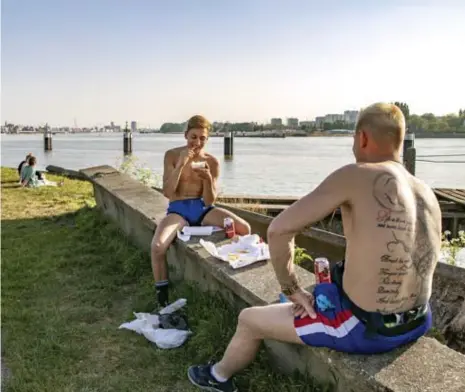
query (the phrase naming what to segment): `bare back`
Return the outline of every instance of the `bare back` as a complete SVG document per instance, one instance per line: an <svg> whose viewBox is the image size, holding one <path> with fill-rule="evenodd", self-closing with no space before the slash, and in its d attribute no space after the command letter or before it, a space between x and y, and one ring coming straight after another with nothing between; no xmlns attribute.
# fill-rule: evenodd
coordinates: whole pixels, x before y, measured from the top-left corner
<svg viewBox="0 0 465 392"><path fill-rule="evenodd" d="M393 162L385 162L374 164L360 164L359 175L354 180L353 196L350 204L341 206L345 236L347 240L346 257L346 264L343 283L344 289L353 302L366 311L378 311L384 313L402 312L427 303L431 294L433 273L439 258L441 239L441 214L438 202L432 190L422 182L408 173L400 164Z"/></svg>
<svg viewBox="0 0 465 392"><path fill-rule="evenodd" d="M203 191L203 182L199 175L194 171L189 163L182 169L175 195L169 200L171 201L202 197ZM187 148L185 147L178 147L167 151L166 155L164 173L164 178L170 175L171 171L175 168L176 164L181 152ZM210 154L202 151L202 154L196 157L193 162L205 161L212 170L212 174L216 175L218 168L218 162L216 158Z"/></svg>

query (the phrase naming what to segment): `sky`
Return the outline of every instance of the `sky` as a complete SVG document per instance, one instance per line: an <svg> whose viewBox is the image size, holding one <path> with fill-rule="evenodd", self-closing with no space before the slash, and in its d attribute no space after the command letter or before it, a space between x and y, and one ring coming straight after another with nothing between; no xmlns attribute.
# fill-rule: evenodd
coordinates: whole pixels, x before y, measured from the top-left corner
<svg viewBox="0 0 465 392"><path fill-rule="evenodd" d="M168 0L1 0L1 120L20 124L62 126L92 126L136 120L140 127L158 127L164 122L183 122L194 114L203 114L212 121L247 121L268 122L273 117L297 117L301 120L312 120L315 116L359 109L377 101L406 101L413 113L447 114L465 107L465 1L335 0Z"/></svg>

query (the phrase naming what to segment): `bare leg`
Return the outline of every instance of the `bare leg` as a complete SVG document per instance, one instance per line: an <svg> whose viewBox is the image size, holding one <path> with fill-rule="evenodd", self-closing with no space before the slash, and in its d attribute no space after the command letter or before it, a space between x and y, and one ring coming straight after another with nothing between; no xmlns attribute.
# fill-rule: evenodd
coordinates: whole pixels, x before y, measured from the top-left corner
<svg viewBox="0 0 465 392"><path fill-rule="evenodd" d="M207 213L202 222L202 225L210 226L216 226L223 227L224 222L224 218L229 217L233 219L235 223L236 234L241 235L246 235L251 233L251 229L249 224L243 219L239 217L233 213L225 209L216 207Z"/></svg>
<svg viewBox="0 0 465 392"><path fill-rule="evenodd" d="M152 266L155 282L167 279L167 270L165 260L166 251L176 236L178 230L179 230L187 224L185 220L180 216L176 214L169 214L160 222L156 229L151 245L151 256Z"/></svg>
<svg viewBox="0 0 465 392"><path fill-rule="evenodd" d="M259 349L260 344L263 339L268 339L299 344L303 344L295 330L291 303L285 303L244 309L239 316L236 332L226 350L222 360L214 366L214 371L223 378L229 378L236 373L243 369L253 361Z"/></svg>

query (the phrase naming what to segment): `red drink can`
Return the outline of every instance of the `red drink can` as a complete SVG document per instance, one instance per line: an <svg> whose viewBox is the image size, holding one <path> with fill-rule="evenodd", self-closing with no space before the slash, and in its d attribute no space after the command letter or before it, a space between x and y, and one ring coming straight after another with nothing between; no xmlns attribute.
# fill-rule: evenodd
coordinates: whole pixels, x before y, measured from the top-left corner
<svg viewBox="0 0 465 392"><path fill-rule="evenodd" d="M224 219L224 227L225 233L227 238L233 238L235 235L235 229L234 222L232 218L227 217L227 218Z"/></svg>
<svg viewBox="0 0 465 392"><path fill-rule="evenodd" d="M314 271L315 279L317 284L322 283L331 283L330 265L328 259L321 257L320 258L316 258L314 262Z"/></svg>

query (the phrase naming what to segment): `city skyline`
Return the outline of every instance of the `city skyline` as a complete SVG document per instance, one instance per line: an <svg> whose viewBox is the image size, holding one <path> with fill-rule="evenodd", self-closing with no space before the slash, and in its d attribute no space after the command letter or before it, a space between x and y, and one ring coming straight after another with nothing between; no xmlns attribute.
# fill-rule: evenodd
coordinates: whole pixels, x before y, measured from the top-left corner
<svg viewBox="0 0 465 392"><path fill-rule="evenodd" d="M178 0L167 3L136 0L132 2L107 0L71 2L45 0L39 3L31 0L3 0L2 8L2 122L37 125L48 123L52 126L74 126L85 127L136 120L139 128L158 128L164 122L182 122L199 112L213 121L248 122L265 123L276 117L295 117L302 121L312 121L318 116L358 109L377 101L403 101L409 104L411 112L419 114L429 112L440 115L458 111L463 105L465 58L459 49L465 36L465 4L450 1L446 2L393 1L386 3L332 1L323 5L315 1L287 1L261 0L221 2L202 0L195 3Z"/></svg>

